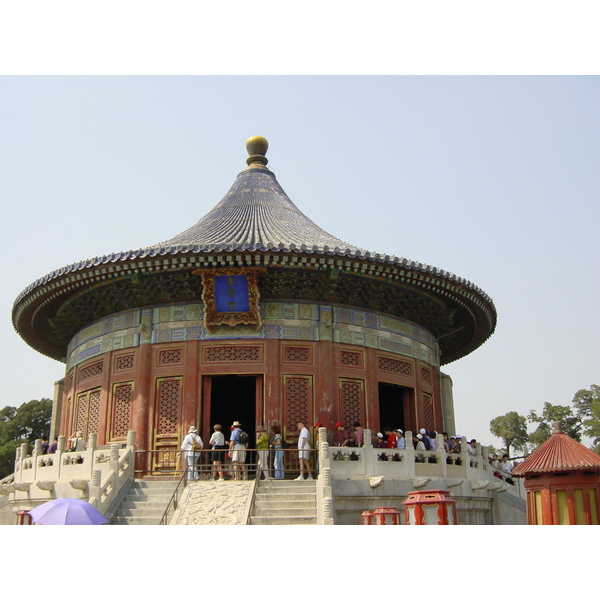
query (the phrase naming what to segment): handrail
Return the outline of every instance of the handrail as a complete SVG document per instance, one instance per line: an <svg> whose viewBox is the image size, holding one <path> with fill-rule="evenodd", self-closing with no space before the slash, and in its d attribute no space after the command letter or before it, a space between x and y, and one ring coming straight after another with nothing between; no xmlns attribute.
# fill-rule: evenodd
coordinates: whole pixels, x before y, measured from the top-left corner
<svg viewBox="0 0 600 600"><path fill-rule="evenodd" d="M179 495L179 491L181 486L185 489L187 482L187 471L185 471L180 479L160 521L160 525L169 525L169 513L173 505L173 514L177 509Z"/></svg>

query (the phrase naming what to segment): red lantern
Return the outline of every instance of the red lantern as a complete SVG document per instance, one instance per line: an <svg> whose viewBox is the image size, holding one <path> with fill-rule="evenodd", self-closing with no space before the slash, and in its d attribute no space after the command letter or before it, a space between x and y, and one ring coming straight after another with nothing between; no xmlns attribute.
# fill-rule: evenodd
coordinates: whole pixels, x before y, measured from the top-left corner
<svg viewBox="0 0 600 600"><path fill-rule="evenodd" d="M455 507L456 501L447 490L424 490L410 492L407 499L403 504L405 508L405 517L407 525L452 525L456 524L456 512Z"/></svg>

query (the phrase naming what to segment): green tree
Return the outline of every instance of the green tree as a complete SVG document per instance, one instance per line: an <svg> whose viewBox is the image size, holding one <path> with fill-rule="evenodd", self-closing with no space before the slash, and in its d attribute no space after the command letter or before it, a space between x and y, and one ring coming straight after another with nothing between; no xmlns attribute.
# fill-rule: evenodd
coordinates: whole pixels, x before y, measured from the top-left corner
<svg viewBox="0 0 600 600"><path fill-rule="evenodd" d="M571 406L555 405L545 401L542 414L538 415L535 410L531 410L527 418L530 423L538 423L538 426L534 432L529 435L529 441L537 447L544 443L552 434L554 430L554 422L561 421L561 429L568 435L580 443L583 429L583 423L581 418L578 414L574 414Z"/></svg>
<svg viewBox="0 0 600 600"><path fill-rule="evenodd" d="M585 436L592 438L594 444L593 449L600 454L600 386L596 385L591 385L589 390L583 389L576 392L572 401L577 414L582 422L582 431Z"/></svg>
<svg viewBox="0 0 600 600"><path fill-rule="evenodd" d="M526 423L526 418L515 411L511 411L502 416L498 416L490 421L490 430L493 435L503 440L506 452L511 457L511 449L527 451L527 443L529 440Z"/></svg>
<svg viewBox="0 0 600 600"><path fill-rule="evenodd" d="M52 411L52 401L47 399L29 401L18 408L7 406L0 409L0 480L14 471L15 450L25 441L32 446L36 440L49 433Z"/></svg>

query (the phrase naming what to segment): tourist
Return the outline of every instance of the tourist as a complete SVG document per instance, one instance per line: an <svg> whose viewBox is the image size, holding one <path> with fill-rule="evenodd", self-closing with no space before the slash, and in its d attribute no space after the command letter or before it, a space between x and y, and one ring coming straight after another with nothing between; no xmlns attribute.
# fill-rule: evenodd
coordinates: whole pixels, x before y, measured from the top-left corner
<svg viewBox="0 0 600 600"><path fill-rule="evenodd" d="M261 478L261 472L265 479L271 479L269 468L269 438L264 427L260 426L257 429L257 441L256 445L258 457L258 463L256 476L257 480Z"/></svg>
<svg viewBox="0 0 600 600"><path fill-rule="evenodd" d="M82 431L78 431L68 440L71 442L71 446L70 451L74 452L76 451L78 452L85 451L86 445L83 435Z"/></svg>
<svg viewBox="0 0 600 600"><path fill-rule="evenodd" d="M349 435L348 431L344 428L343 423L337 422L335 425L335 429L333 441L333 446L343 447L347 446L349 441Z"/></svg>
<svg viewBox="0 0 600 600"><path fill-rule="evenodd" d="M213 428L213 433L210 439L209 444L211 448L211 459L213 466L212 480L217 480L217 474L219 477L218 481L225 481L225 475L223 465L225 451L227 448L225 441L224 434L222 433L220 424L215 424Z"/></svg>
<svg viewBox="0 0 600 600"><path fill-rule="evenodd" d="M386 447L389 448L396 448L397 446L397 439L392 430L391 427L386 427L385 426L383 434L387 436L387 440Z"/></svg>
<svg viewBox="0 0 600 600"><path fill-rule="evenodd" d="M471 439L467 447L468 454L472 456L476 456L476 439Z"/></svg>
<svg viewBox="0 0 600 600"><path fill-rule="evenodd" d="M197 433L197 428L194 426L190 426L188 433L184 438L180 449L184 452L187 468L187 481L200 479L197 469L197 462L200 455L200 451L203 447L203 441Z"/></svg>
<svg viewBox="0 0 600 600"><path fill-rule="evenodd" d="M355 422L353 426L354 428L354 445L357 447L362 447L364 443L364 430L361 426L359 422Z"/></svg>
<svg viewBox="0 0 600 600"><path fill-rule="evenodd" d="M375 447L382 448L387 448L387 443L385 439L384 438L384 434L380 432L379 431L376 435L377 439L377 446Z"/></svg>
<svg viewBox="0 0 600 600"><path fill-rule="evenodd" d="M494 453L491 459L489 459L491 465L494 470L493 475L498 478L501 478L500 467L500 462L499 462L497 454Z"/></svg>
<svg viewBox="0 0 600 600"><path fill-rule="evenodd" d="M451 439L452 447L450 451L450 452L460 454L461 450L460 443L460 437L451 436L450 441Z"/></svg>
<svg viewBox="0 0 600 600"><path fill-rule="evenodd" d="M415 436L413 441L415 449L415 451L426 451L425 445L423 441L423 435L420 433ZM415 455L415 462L424 462L424 455Z"/></svg>
<svg viewBox="0 0 600 600"><path fill-rule="evenodd" d="M309 453L310 445L310 439L308 430L303 423L299 422L297 427L300 432L298 440L299 460L300 475L296 480L304 480L304 471L307 471L307 480L312 480L313 478L310 472L309 464L310 452Z"/></svg>
<svg viewBox="0 0 600 600"><path fill-rule="evenodd" d="M437 433L435 430L431 430L428 434L428 436L430 443L430 451L437 451Z"/></svg>
<svg viewBox="0 0 600 600"><path fill-rule="evenodd" d="M49 445L47 436L42 436L41 439L42 442L41 447L41 454L48 454Z"/></svg>
<svg viewBox="0 0 600 600"><path fill-rule="evenodd" d="M58 436L56 436L55 435L54 440L50 445L48 450L48 454L52 454L56 453L58 445Z"/></svg>
<svg viewBox="0 0 600 600"><path fill-rule="evenodd" d="M396 437L397 443L396 441L397 448L401 449L405 449L406 447L406 440L404 437L403 432L401 429L397 429L393 432Z"/></svg>
<svg viewBox="0 0 600 600"><path fill-rule="evenodd" d="M430 450L430 439L425 429L421 428L418 433L422 436L422 440L426 450Z"/></svg>
<svg viewBox="0 0 600 600"><path fill-rule="evenodd" d="M276 480L280 480L284 479L284 463L283 459L284 455L283 446L283 440L280 427L276 425L271 427L271 431L274 435L271 445L274 451L274 475Z"/></svg>
<svg viewBox="0 0 600 600"><path fill-rule="evenodd" d="M236 420L232 425L233 429L230 436L229 445L230 453L232 461L233 479L236 480L246 479L245 464L247 444L242 443L242 433L241 424Z"/></svg>
<svg viewBox="0 0 600 600"><path fill-rule="evenodd" d="M452 451L452 444L447 432L443 432L443 435L444 447L447 453Z"/></svg>
<svg viewBox="0 0 600 600"><path fill-rule="evenodd" d="M504 478L506 482L512 485L513 481L511 476L513 468L513 464L509 462L507 454L503 454L502 459L500 463L500 469L504 475Z"/></svg>

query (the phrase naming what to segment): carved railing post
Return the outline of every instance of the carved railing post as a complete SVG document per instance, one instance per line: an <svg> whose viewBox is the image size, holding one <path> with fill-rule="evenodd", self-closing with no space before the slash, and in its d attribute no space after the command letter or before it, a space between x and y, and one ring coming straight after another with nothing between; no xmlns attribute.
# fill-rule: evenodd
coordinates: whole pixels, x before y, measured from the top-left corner
<svg viewBox="0 0 600 600"><path fill-rule="evenodd" d="M89 436L88 444L87 445L87 449L91 451L92 453L96 450L98 445L97 441L98 435L97 433L90 433Z"/></svg>
<svg viewBox="0 0 600 600"><path fill-rule="evenodd" d="M413 439L413 433L410 431L405 432L406 446L406 460L407 476L410 478L414 477L416 472L415 459L415 453Z"/></svg>
<svg viewBox="0 0 600 600"><path fill-rule="evenodd" d="M91 475L90 481L89 498L91 504L95 506L99 510L101 506L102 495L101 492L101 477L102 473L101 470L92 470Z"/></svg>
<svg viewBox="0 0 600 600"><path fill-rule="evenodd" d="M375 471L375 462L377 459L375 453L373 449L372 438L372 431L369 429L364 429L364 437L362 455L364 462L363 468L366 477L370 477L374 475Z"/></svg>
<svg viewBox="0 0 600 600"><path fill-rule="evenodd" d="M136 432L131 430L127 432L127 438L126 445L133 448L135 447L136 439Z"/></svg>
<svg viewBox="0 0 600 600"><path fill-rule="evenodd" d="M34 446L32 456L37 456L42 454L42 440L40 439L36 439L34 443Z"/></svg>
<svg viewBox="0 0 600 600"><path fill-rule="evenodd" d="M443 434L437 434L436 438L437 444L437 453L438 467L440 471L440 476L446 478L447 474L446 451L443 439Z"/></svg>

